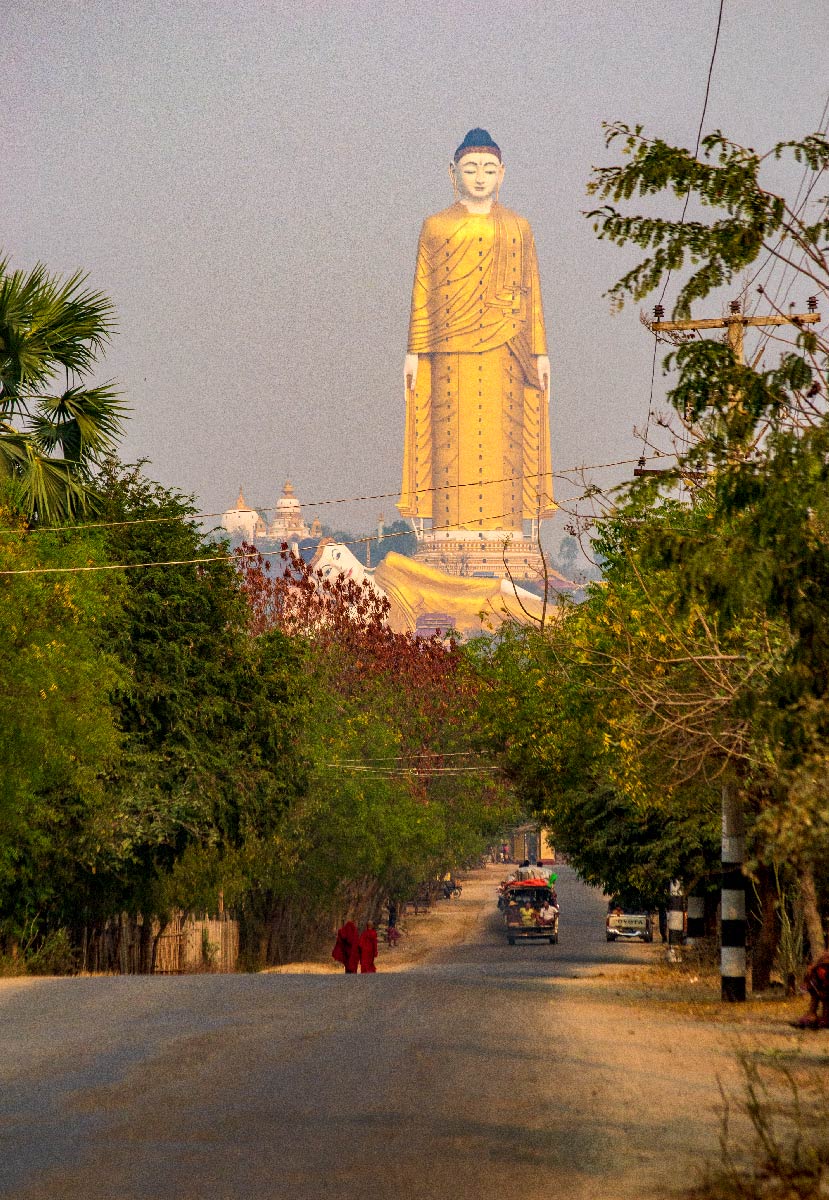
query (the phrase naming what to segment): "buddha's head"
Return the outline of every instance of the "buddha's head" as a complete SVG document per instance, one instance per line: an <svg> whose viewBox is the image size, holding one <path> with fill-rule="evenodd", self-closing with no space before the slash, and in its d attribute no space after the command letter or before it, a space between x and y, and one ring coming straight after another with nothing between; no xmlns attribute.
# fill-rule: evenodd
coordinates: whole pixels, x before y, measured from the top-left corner
<svg viewBox="0 0 829 1200"><path fill-rule="evenodd" d="M500 149L486 130L477 128L469 131L455 153L453 162L450 166L450 175L458 198L461 202L488 207L493 199L497 199L498 192L504 176L504 170Z"/></svg>

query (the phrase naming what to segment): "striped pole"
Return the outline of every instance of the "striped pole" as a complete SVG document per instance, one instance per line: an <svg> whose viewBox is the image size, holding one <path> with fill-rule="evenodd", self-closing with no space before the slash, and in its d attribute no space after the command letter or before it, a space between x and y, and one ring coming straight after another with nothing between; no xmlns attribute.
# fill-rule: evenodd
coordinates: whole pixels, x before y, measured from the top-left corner
<svg viewBox="0 0 829 1200"><path fill-rule="evenodd" d="M687 900L687 920L686 941L692 944L705 937L705 902L702 896L690 895Z"/></svg>
<svg viewBox="0 0 829 1200"><path fill-rule="evenodd" d="M746 998L746 922L745 881L742 870L745 854L745 835L740 801L733 788L724 783L722 790L722 871L721 894L721 999L725 1002L744 1002Z"/></svg>
<svg viewBox="0 0 829 1200"><path fill-rule="evenodd" d="M680 880L674 880L670 883L667 919L668 937L668 961L676 961L680 956L677 947L682 946L684 930L684 899L682 893L682 886Z"/></svg>

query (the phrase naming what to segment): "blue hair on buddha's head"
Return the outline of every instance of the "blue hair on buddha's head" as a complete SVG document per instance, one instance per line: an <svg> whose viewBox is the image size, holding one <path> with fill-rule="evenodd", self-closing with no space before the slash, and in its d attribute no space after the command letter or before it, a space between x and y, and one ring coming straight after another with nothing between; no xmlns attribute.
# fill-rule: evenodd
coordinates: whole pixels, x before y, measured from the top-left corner
<svg viewBox="0 0 829 1200"><path fill-rule="evenodd" d="M457 163L466 154L476 151L489 153L501 160L501 151L487 130L479 128L469 130L455 152L453 161Z"/></svg>

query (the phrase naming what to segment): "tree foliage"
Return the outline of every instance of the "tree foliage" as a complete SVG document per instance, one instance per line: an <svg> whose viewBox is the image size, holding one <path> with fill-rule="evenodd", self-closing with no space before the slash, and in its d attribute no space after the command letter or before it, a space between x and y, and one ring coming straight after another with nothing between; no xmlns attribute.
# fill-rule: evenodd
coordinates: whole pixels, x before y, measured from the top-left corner
<svg viewBox="0 0 829 1200"><path fill-rule="evenodd" d="M125 411L112 384L89 386L83 380L94 371L115 327L112 303L102 294L86 287L86 277L78 272L65 281L49 274L41 263L28 272L10 270L8 260L0 258L0 481L16 483L16 503L31 520L54 521L87 510L94 495L91 472L114 447Z"/></svg>
<svg viewBox="0 0 829 1200"><path fill-rule="evenodd" d="M829 140L817 132L800 140L779 142L763 155L733 142L717 131L701 139L702 158L657 138L646 138L643 127L616 123L606 125L606 145L621 143L626 163L597 168L587 190L608 203L588 213L599 236L620 245L633 245L651 252L612 286L609 294L620 308L626 295L639 301L659 286L667 274L692 267L678 294L673 313L677 318L688 317L693 303L733 280L764 252L792 266L818 287L825 287L827 275L826 251L822 244L829 235L829 218L824 211L811 220L809 213L761 183L761 170L768 161L788 156L818 177L829 167ZM617 205L634 197L660 196L670 190L678 197L693 197L703 209L719 210L713 220L674 220L661 216L625 213Z"/></svg>
<svg viewBox="0 0 829 1200"><path fill-rule="evenodd" d="M5 617L0 626L0 844L0 940L13 946L64 914L78 892L79 878L95 869L96 851L91 829L110 820L111 808L101 775L120 757L120 737L108 694L128 682L121 663L101 641L104 619L119 609L119 582L110 575L70 570L101 564L105 557L99 540L91 537L69 539L59 534L32 534L7 505L0 510L0 591Z"/></svg>
<svg viewBox="0 0 829 1200"><path fill-rule="evenodd" d="M729 344L678 334L665 368L675 373L671 401L680 453L674 470L623 487L602 519L593 550L604 564L604 580L589 589L587 601L546 632L513 634L485 650L494 685L484 727L520 794L545 818L584 876L614 892L636 891L654 900L674 876L690 885L712 878L718 866L719 786L725 781L739 790L748 820L753 874L761 887L778 870L799 874L804 896L817 895L829 849L826 780L828 646L826 506L829 426L826 407L827 341L821 326L778 325L782 353L769 367L737 361ZM588 213L600 237L647 252L609 291L615 304L641 299L681 271L674 317L689 317L692 303L711 295L762 259L790 266L816 296L829 297L827 203L813 192L829 163L829 142L820 134L777 145L763 156L716 133L703 140L700 158L625 124L608 127L608 146L622 145L624 162L596 169L590 190L607 204ZM764 183L767 166L788 155L804 166L803 201L778 194ZM658 208L669 192L691 204L692 219L666 217ZM816 906L809 927L813 950L823 946ZM629 211L637 197L647 211Z"/></svg>
<svg viewBox="0 0 829 1200"><path fill-rule="evenodd" d="M459 646L395 635L385 625L386 602L369 588L325 581L301 560L287 555L277 570L248 546L231 556L197 525L192 499L145 478L141 464L129 468L109 458L98 471L96 520L55 532L33 529L10 509L4 514L0 569L29 573L0 576L13 617L0 636L6 669L0 688L0 715L13 735L0 753L0 935L8 949L23 944L33 968L86 955L116 965L100 949L127 918L140 930L142 969L152 969L152 945L172 912L216 912L223 903L241 919L244 960L254 966L304 952L347 912L366 916L389 894L407 894L430 873L480 852L510 816L510 797L490 773L470 769L478 682Z"/></svg>
<svg viewBox="0 0 829 1200"><path fill-rule="evenodd" d="M367 584L343 578L327 579L283 546L281 561L275 565L246 545L237 552L256 634L279 630L302 646L302 673L308 690L307 745L310 761L307 790L285 815L291 841L313 865L312 883L297 874L283 883L293 897L297 887L312 887L315 900L327 911L356 902L361 912L383 893L408 894L420 879L479 853L513 815L510 795L486 768L477 771L472 755L477 744L475 720L480 685L468 657L456 643L395 633L384 622L389 603ZM276 889L268 898L274 919L282 898ZM314 907L306 893L302 903Z"/></svg>

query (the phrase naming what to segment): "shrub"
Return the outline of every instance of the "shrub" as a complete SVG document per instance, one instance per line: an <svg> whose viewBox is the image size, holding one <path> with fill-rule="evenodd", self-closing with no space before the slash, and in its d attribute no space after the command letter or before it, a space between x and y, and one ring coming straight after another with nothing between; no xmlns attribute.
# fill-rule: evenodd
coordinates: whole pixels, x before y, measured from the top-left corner
<svg viewBox="0 0 829 1200"><path fill-rule="evenodd" d="M68 930L62 927L47 934L35 949L28 951L26 955L26 967L29 974L42 975L64 975L73 974L77 969Z"/></svg>

